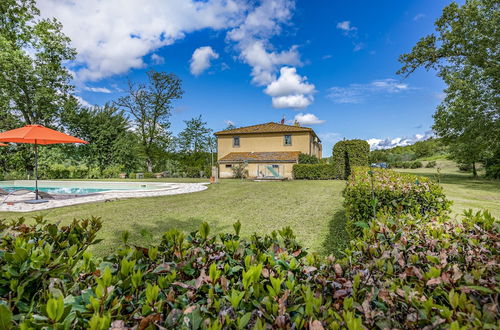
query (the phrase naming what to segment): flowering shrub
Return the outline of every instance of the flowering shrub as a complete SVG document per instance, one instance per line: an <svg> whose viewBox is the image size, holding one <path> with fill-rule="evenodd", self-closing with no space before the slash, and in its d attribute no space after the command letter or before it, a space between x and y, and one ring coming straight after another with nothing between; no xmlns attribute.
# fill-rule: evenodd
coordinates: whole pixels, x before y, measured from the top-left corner
<svg viewBox="0 0 500 330"><path fill-rule="evenodd" d="M210 229L206 223L189 235L173 230L165 233L159 245L144 248L129 245L127 232L122 235L123 245L117 252L102 259L93 258L85 249L93 243L101 222L97 219L74 221L70 226L58 227L38 217L34 225L25 225L22 220L9 224L1 223L0 250L0 327L41 328L137 329L158 328L208 329L265 328L353 329L374 328L493 328L499 325L498 295L499 251L500 246L499 223L487 213L470 214L458 222L447 218L428 219L421 217L389 218L372 221L360 239L353 240L344 260L324 259L307 253L296 241L289 227L262 237L254 235L247 240L239 238L240 223L234 224L234 234L210 235Z"/></svg>
<svg viewBox="0 0 500 330"><path fill-rule="evenodd" d="M428 178L407 174L399 173L391 170L362 167L356 167L349 178L344 193L344 203L347 219L347 230L352 237L360 235L362 227L366 227L366 222L374 218L380 213L391 215L407 214L416 215L426 215L430 216L443 214L449 210L451 203L445 196L441 187L435 182Z"/></svg>

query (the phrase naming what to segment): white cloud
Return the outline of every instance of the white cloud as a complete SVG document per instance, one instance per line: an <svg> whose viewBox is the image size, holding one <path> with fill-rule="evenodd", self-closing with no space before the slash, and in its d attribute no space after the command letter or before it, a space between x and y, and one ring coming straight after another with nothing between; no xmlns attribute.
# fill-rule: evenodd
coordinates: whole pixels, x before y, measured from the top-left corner
<svg viewBox="0 0 500 330"><path fill-rule="evenodd" d="M91 92L100 93L104 93L108 94L113 92L107 88L101 87L90 87L86 86L84 89Z"/></svg>
<svg viewBox="0 0 500 330"><path fill-rule="evenodd" d="M342 21L344 22L340 22L336 24L337 29L343 30L343 31L347 32L356 31L357 29L356 27L352 26L350 21Z"/></svg>
<svg viewBox="0 0 500 330"><path fill-rule="evenodd" d="M268 40L272 37L281 33L281 25L285 24L291 19L293 10L295 5L293 0L262 0L259 5L252 9L241 24L227 33L226 40L237 43L235 47L240 53L239 58L245 63L252 67L252 82L257 85L262 86L269 84L275 79L277 68L284 65L301 65L300 56L297 49L297 46L293 46L287 50L276 51Z"/></svg>
<svg viewBox="0 0 500 330"><path fill-rule="evenodd" d="M311 96L299 95L290 95L286 96L272 97L272 106L275 108L287 108L302 109L307 107L313 102L313 98Z"/></svg>
<svg viewBox="0 0 500 330"><path fill-rule="evenodd" d="M158 65L166 63L165 62L165 58L155 53L154 52L151 56L151 60L154 64Z"/></svg>
<svg viewBox="0 0 500 330"><path fill-rule="evenodd" d="M88 0L84 1L70 0L63 1L55 0L39 0L37 3L44 17L57 17L63 23L63 31L71 38L73 46L78 50L77 63L80 68L76 71L78 80L91 80L96 81L113 75L126 73L130 69L144 67L143 57L157 49L169 45L182 38L188 33L207 28L218 30L231 28L239 25L244 18L249 6L245 0L212 0L206 1L184 0L169 0L129 1L125 4L120 0Z"/></svg>
<svg viewBox="0 0 500 330"><path fill-rule="evenodd" d="M321 120L315 115L311 113L299 113L294 117L294 121L296 121L300 123L302 125L312 125L321 124L325 122L325 120Z"/></svg>
<svg viewBox="0 0 500 330"><path fill-rule="evenodd" d="M411 89L409 85L404 83L398 82L397 80L388 78L389 79L375 80L367 84L351 84L346 87L332 87L329 91L328 97L336 103L360 103L364 102L366 98L376 95L385 94L393 94L403 92Z"/></svg>
<svg viewBox="0 0 500 330"><path fill-rule="evenodd" d="M280 71L280 77L276 80L272 82L268 85L264 91L267 94L274 97L277 96L283 96L293 94L312 94L315 90L315 86L306 82L307 77L302 77L296 73L296 68L292 67L282 67Z"/></svg>
<svg viewBox="0 0 500 330"><path fill-rule="evenodd" d="M219 58L219 56L210 46L198 47L193 53L190 63L190 72L194 75L198 76L211 66L210 60Z"/></svg>
<svg viewBox="0 0 500 330"><path fill-rule="evenodd" d="M301 109L310 105L313 101L313 97L312 95L315 91L315 86L307 82L307 77L303 77L299 75L294 67L282 67L280 71L280 75L278 79L269 84L264 91L268 95L272 97L272 105L276 108L292 108Z"/></svg>
<svg viewBox="0 0 500 330"><path fill-rule="evenodd" d="M418 13L420 14L415 15L413 19L415 21L417 21L425 17L426 17L426 15L422 13Z"/></svg>
<svg viewBox="0 0 500 330"><path fill-rule="evenodd" d="M73 96L76 98L81 106L87 107L91 107L91 104L81 97L77 95Z"/></svg>
<svg viewBox="0 0 500 330"><path fill-rule="evenodd" d="M398 146L406 146L414 144L416 142L426 140L430 138L435 136L433 131L429 130L423 134L416 134L412 136L406 137L401 137L381 139L375 138L368 139L367 141L370 145L371 150L385 149L389 149Z"/></svg>
<svg viewBox="0 0 500 330"><path fill-rule="evenodd" d="M70 64L70 68L75 74L76 82L96 81L112 76L126 73L131 69L142 68L146 66L144 59L149 53L152 62L159 65L165 60L154 52L183 38L186 34L205 29L217 31L226 31L226 42L234 47L238 54L237 58L251 67L252 84L265 87L277 79L278 69L283 66L302 66L298 49L296 44L284 49L276 49L270 41L272 37L281 34L283 26L289 24L295 8L295 0L203 0L168 0L128 1L124 4L123 0L88 0L84 1L72 0L38 0L38 4L44 17L56 17L63 25L63 32L69 36L78 53L76 61ZM199 61L193 59L192 64L195 74L201 73L209 62L200 60L213 59L215 55L208 53L209 57L201 57ZM310 104L313 98L298 95L295 99L300 99L303 104ZM275 101L276 104L293 103L289 98ZM348 26L350 30L356 28Z"/></svg>

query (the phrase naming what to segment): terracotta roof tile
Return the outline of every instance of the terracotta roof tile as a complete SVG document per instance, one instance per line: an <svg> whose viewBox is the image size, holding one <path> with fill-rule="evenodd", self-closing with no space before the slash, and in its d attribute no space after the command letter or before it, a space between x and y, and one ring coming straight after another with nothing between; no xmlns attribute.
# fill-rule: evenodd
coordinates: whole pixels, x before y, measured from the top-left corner
<svg viewBox="0 0 500 330"><path fill-rule="evenodd" d="M241 134L264 133L290 132L311 132L315 133L311 128L291 125L287 125L271 122L268 123L255 125L220 131L215 133L215 135L228 135Z"/></svg>
<svg viewBox="0 0 500 330"><path fill-rule="evenodd" d="M297 162L300 152L298 151L292 151L290 152L232 152L226 155L219 160L219 162L249 162Z"/></svg>

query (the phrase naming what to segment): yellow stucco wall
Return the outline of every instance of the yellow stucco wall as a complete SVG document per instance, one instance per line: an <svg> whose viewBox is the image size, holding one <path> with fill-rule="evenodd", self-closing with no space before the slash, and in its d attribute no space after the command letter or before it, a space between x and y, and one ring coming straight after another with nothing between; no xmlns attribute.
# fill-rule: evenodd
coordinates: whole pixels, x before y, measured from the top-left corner
<svg viewBox="0 0 500 330"><path fill-rule="evenodd" d="M240 137L240 147L233 147L233 136L226 135L222 136L218 136L218 160L231 152L268 152L291 151L299 151L305 154L315 155L320 159L322 156L321 143L315 143L312 134L308 132L292 132L285 135L292 135L292 145L288 146L284 144L284 137L285 133L276 133L248 134L234 135Z"/></svg>
<svg viewBox="0 0 500 330"><path fill-rule="evenodd" d="M289 179L293 179L293 167L294 163L249 163L246 168L247 178L253 179L265 176L270 176L269 169L268 171L267 166L277 165L279 167L273 169L283 177ZM219 178L233 178L233 172L231 168L226 166L226 164L219 164Z"/></svg>

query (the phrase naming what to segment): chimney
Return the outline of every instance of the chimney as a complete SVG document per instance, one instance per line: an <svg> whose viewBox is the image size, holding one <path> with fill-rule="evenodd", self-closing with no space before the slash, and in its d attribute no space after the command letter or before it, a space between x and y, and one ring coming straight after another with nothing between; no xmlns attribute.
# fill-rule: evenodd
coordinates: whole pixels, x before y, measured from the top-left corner
<svg viewBox="0 0 500 330"><path fill-rule="evenodd" d="M299 127L300 125L300 123L296 120L295 119L294 126L295 126Z"/></svg>
<svg viewBox="0 0 500 330"><path fill-rule="evenodd" d="M285 124L285 117L284 114L280 122L281 124Z"/></svg>

